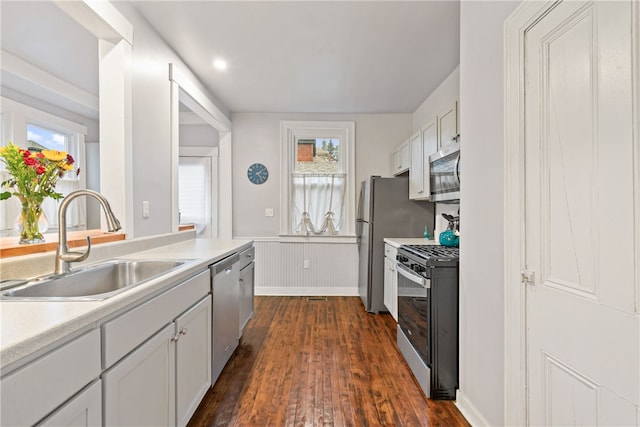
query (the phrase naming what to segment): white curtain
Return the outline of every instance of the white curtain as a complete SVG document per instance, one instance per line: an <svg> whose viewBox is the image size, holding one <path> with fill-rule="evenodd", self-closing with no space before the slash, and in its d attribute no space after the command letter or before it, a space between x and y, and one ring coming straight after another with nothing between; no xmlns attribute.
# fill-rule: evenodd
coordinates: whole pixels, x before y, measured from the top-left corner
<svg viewBox="0 0 640 427"><path fill-rule="evenodd" d="M293 173L292 178L292 230L299 234L331 234L331 227L327 228L322 225L329 218L338 233L342 227L344 215L344 201L346 177L345 173L331 174L301 174Z"/></svg>
<svg viewBox="0 0 640 427"><path fill-rule="evenodd" d="M15 228L16 221L20 213L21 207L19 200L14 196L8 199L0 202L0 210L2 213L0 216L0 234L6 236L17 235ZM85 202L84 198L80 198L73 201L69 206L67 210L67 224L68 228L83 229L86 224L86 215ZM43 203L43 209L49 224L49 229L58 229L57 218L59 205L62 200L58 201L47 197ZM80 189L80 184L79 180L71 180L61 179L57 182L56 191L62 193L64 197L71 192ZM12 177L5 169L0 172L0 183Z"/></svg>

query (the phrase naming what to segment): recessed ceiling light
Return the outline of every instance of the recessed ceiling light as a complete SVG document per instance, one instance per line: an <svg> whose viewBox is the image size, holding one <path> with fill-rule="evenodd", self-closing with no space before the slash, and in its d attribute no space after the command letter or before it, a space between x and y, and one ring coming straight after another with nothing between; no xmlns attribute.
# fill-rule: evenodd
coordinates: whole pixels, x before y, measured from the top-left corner
<svg viewBox="0 0 640 427"><path fill-rule="evenodd" d="M217 69L221 71L223 71L227 69L227 62L223 59L215 59L213 63L213 66Z"/></svg>

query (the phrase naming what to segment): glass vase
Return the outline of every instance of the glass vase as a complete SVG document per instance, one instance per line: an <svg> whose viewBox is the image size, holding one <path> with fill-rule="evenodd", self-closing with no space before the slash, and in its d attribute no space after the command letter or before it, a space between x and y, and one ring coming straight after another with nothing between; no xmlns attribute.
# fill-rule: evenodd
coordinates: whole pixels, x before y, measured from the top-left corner
<svg viewBox="0 0 640 427"><path fill-rule="evenodd" d="M43 234L48 230L48 221L41 204L33 201L24 201L22 204L21 212L16 222L16 228L19 234L19 244L31 244L42 243L45 241Z"/></svg>

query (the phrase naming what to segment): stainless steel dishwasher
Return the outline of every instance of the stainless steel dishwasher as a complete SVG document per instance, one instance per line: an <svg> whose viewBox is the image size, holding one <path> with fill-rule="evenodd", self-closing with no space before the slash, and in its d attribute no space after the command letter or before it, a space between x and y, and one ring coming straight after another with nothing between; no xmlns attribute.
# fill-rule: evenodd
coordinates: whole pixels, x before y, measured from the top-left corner
<svg viewBox="0 0 640 427"><path fill-rule="evenodd" d="M214 384L239 343L239 265L239 254L234 254L210 266L211 275L213 304L212 309L212 385Z"/></svg>

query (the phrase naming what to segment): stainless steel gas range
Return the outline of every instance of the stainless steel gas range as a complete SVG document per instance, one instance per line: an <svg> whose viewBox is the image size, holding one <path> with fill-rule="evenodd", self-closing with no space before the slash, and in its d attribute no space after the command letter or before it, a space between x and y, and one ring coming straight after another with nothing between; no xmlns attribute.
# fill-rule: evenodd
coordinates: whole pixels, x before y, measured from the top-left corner
<svg viewBox="0 0 640 427"><path fill-rule="evenodd" d="M458 248L430 245L404 245L399 248L397 258L398 284L398 325L397 342L400 350L427 397L433 399L454 399L458 383L458 277L459 255Z"/></svg>

